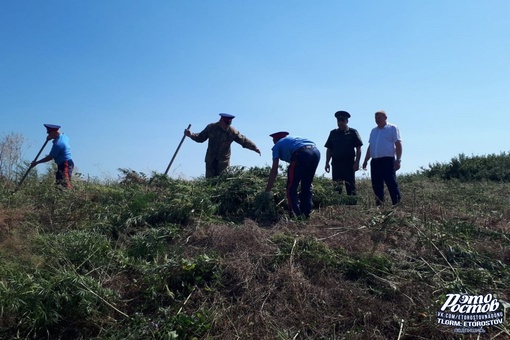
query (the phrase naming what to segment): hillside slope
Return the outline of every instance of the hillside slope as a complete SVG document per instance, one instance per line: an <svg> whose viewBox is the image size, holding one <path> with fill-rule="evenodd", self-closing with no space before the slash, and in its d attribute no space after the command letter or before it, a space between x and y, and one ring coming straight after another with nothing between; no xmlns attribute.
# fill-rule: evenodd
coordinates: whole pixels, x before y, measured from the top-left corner
<svg viewBox="0 0 510 340"><path fill-rule="evenodd" d="M4 184L0 208L0 338L73 339L296 339L473 339L478 335L455 335L452 327L437 325L437 313L447 294L495 295L500 300L510 301L510 206L507 200L510 184L491 182L463 182L428 179L419 175L399 177L404 202L397 207L375 207L369 180L362 179L358 182L360 197L357 205L351 205L334 191L328 179L317 177L314 188L315 210L309 221L292 220L285 212L284 179L280 177L270 202L261 195L268 169L234 169L223 177L213 180L173 180L160 176L150 181L142 174L126 171L119 183L96 183L77 181L75 190L62 192L54 189L50 179L29 183L14 196ZM510 338L507 325L484 327L483 338Z"/></svg>

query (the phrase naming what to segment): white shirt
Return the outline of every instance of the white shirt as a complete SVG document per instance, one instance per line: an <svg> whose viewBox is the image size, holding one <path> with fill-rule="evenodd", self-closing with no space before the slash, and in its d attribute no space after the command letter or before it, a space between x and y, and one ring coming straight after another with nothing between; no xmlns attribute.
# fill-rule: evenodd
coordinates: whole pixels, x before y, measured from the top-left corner
<svg viewBox="0 0 510 340"><path fill-rule="evenodd" d="M383 128L376 127L372 129L369 140L370 148L370 154L371 158L391 157L395 157L395 143L402 140L400 134L398 127L392 124L387 123Z"/></svg>

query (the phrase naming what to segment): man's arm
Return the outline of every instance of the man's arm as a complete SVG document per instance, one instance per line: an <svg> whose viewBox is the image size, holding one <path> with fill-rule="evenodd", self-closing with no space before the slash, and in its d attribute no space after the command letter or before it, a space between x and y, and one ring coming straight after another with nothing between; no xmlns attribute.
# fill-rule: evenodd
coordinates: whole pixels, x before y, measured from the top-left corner
<svg viewBox="0 0 510 340"><path fill-rule="evenodd" d="M272 167L269 176L268 181L265 192L270 192L273 187L274 183L278 173L279 158L277 158L273 160L273 162Z"/></svg>
<svg viewBox="0 0 510 340"><path fill-rule="evenodd" d="M330 171L330 167L331 155L331 151L328 147L327 149L326 154L326 159L325 170L328 174Z"/></svg>
<svg viewBox="0 0 510 340"><path fill-rule="evenodd" d="M395 170L399 170L401 165L402 147L402 142L399 140L395 142L395 149L396 159L394 163L394 168Z"/></svg>
<svg viewBox="0 0 510 340"><path fill-rule="evenodd" d="M362 166L363 170L366 170L368 162L371 157L370 156L370 144L367 149L366 155Z"/></svg>
<svg viewBox="0 0 510 340"><path fill-rule="evenodd" d="M47 162L53 160L53 157L49 155L37 161L35 161L31 163L31 167L34 167L39 164Z"/></svg>
<svg viewBox="0 0 510 340"><path fill-rule="evenodd" d="M353 170L355 171L359 170L360 163L362 151L361 150L361 146L359 146L355 148L355 161L353 166Z"/></svg>
<svg viewBox="0 0 510 340"><path fill-rule="evenodd" d="M212 124L208 124L205 129L199 133L190 133L192 132L188 129L185 129L184 132L185 135L196 142L200 143L204 142L209 138L209 134Z"/></svg>
<svg viewBox="0 0 510 340"><path fill-rule="evenodd" d="M240 133L238 132L240 131L235 130L234 133L234 141L239 144L243 147L256 152L261 156L261 152L257 146L249 139L245 136Z"/></svg>
<svg viewBox="0 0 510 340"><path fill-rule="evenodd" d="M362 153L362 147L363 143L360 136L359 132L356 129L355 132L356 139L354 143L355 147L355 156L354 171L355 171L359 170L360 166L361 157Z"/></svg>

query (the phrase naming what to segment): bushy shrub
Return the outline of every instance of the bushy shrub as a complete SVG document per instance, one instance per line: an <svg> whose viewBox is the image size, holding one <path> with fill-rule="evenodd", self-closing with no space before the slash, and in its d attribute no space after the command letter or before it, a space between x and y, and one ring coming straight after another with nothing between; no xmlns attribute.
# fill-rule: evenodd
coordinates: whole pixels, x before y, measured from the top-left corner
<svg viewBox="0 0 510 340"><path fill-rule="evenodd" d="M473 156L469 157L463 154L451 159L450 163L434 163L430 165L428 169L422 169L423 174L430 178L434 177L438 177L442 179L458 179L462 181L478 181L482 180L499 181L510 181L510 154L503 152L499 155L491 154L484 156Z"/></svg>
<svg viewBox="0 0 510 340"><path fill-rule="evenodd" d="M24 138L21 134L12 132L11 133L2 135L2 138L0 138L0 178L14 181L18 171L17 166L20 162L22 153L22 147L24 142Z"/></svg>
<svg viewBox="0 0 510 340"><path fill-rule="evenodd" d="M313 201L314 207L324 207L333 205L344 204L350 200L354 200L355 198L340 195L338 191L335 188L335 183L329 178L322 176L314 178L313 187L313 195L312 199Z"/></svg>
<svg viewBox="0 0 510 340"><path fill-rule="evenodd" d="M108 254L111 250L110 242L105 236L92 231L74 230L70 230L59 234L48 234L40 236L35 242L36 246L35 250L46 259L46 264L55 267L69 267L78 272L85 274L95 268L100 267L108 263Z"/></svg>
<svg viewBox="0 0 510 340"><path fill-rule="evenodd" d="M169 227L152 228L148 228L129 237L128 242L127 254L138 259L142 259L148 261L152 261L159 255L161 255L167 252L167 243L171 241L176 235L179 230L175 227L167 226Z"/></svg>
<svg viewBox="0 0 510 340"><path fill-rule="evenodd" d="M151 294L153 294L151 299L163 299L168 296L169 290L174 297L179 294L184 295L189 294L190 290L195 286L213 285L218 277L219 271L219 262L216 257L205 254L187 258L179 257L177 253L163 258L156 262L150 262L150 264L132 267L140 272L144 283L154 288Z"/></svg>
<svg viewBox="0 0 510 340"><path fill-rule="evenodd" d="M265 186L264 179L256 175L252 175L250 171L244 171L240 168L233 167L228 169L217 178L210 179L208 183L211 187L211 197L213 202L217 205L219 214L233 220L242 219L252 210L254 199L257 194L264 190Z"/></svg>
<svg viewBox="0 0 510 340"><path fill-rule="evenodd" d="M64 333L66 329L81 328L90 330L97 329L100 325L102 319L109 314L109 306L105 301L115 299L115 294L111 291L102 287L92 276L80 275L71 270L44 270L22 271L0 268L0 318L3 324L8 325L3 331L7 334L23 334L27 337L41 338L50 333L55 334Z"/></svg>

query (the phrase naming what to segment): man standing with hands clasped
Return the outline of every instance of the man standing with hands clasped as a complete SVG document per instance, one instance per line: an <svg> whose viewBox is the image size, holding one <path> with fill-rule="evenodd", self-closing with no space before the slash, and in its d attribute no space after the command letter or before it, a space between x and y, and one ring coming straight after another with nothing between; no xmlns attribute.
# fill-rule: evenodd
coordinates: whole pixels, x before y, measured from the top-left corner
<svg viewBox="0 0 510 340"><path fill-rule="evenodd" d="M332 180L336 183L338 191L341 195L343 182L345 184L347 195L356 196L355 172L359 170L361 155L361 147L363 144L357 130L348 126L348 121L351 116L347 111L338 111L334 114L337 119L337 129L331 131L325 145L326 149L327 147L325 170L328 174L330 171L330 161L332 160L331 164L332 168Z"/></svg>
<svg viewBox="0 0 510 340"><path fill-rule="evenodd" d="M363 169L366 170L368 160L372 158L370 165L372 170L370 171L373 190L376 196L376 205L381 205L384 201L384 182L387 185L393 205L398 204L401 200L401 196L396 177L396 171L400 169L402 152L402 141L398 127L387 122L387 116L384 110L380 110L375 113L375 121L377 125L370 133L369 146L363 164Z"/></svg>

